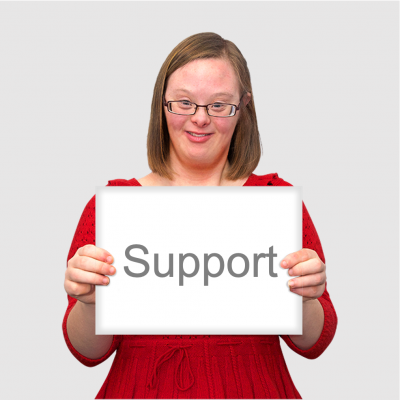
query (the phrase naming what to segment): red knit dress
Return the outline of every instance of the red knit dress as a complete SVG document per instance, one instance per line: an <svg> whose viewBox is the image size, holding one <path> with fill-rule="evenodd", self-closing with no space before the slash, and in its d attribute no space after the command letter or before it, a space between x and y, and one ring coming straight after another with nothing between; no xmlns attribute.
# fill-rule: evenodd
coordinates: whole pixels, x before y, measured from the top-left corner
<svg viewBox="0 0 400 400"><path fill-rule="evenodd" d="M255 398L291 398L300 399L301 397L292 381L281 350L279 336L273 335L115 335L109 351L100 359L89 359L75 350L68 337L66 326L67 318L77 300L68 295L68 305L62 324L63 333L67 346L76 359L86 366L93 367L103 362L116 351L116 355L107 377L95 399L171 398L189 398L193 399L222 398L250 399ZM315 359L321 355L333 339L337 324L337 316L326 289L319 299L324 311L324 326L320 337L313 347L307 350L302 350L296 347L287 335L280 336L293 351L309 359ZM94 195L85 208L78 224L70 249L67 260L73 257L77 249L87 244L95 244L95 197ZM325 259L319 238L308 212L303 202L303 248L314 249L325 264ZM291 186L275 173L261 176L252 174L243 186ZM135 178L128 180L118 179L109 182L107 186L142 186Z"/></svg>

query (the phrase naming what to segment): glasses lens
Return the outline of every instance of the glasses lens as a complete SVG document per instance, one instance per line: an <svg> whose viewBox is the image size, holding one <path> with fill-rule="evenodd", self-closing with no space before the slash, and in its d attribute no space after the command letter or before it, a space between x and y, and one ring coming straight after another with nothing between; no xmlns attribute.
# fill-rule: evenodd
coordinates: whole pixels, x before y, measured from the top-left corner
<svg viewBox="0 0 400 400"><path fill-rule="evenodd" d="M208 107L209 114L215 116L225 116L223 117L229 116L233 116L235 113L235 106L229 105L231 104L218 103L214 103Z"/></svg>
<svg viewBox="0 0 400 400"><path fill-rule="evenodd" d="M192 103L188 101L179 101L175 102L171 102L170 105L170 109L172 112L185 115L186 114L193 114L195 110L195 105Z"/></svg>

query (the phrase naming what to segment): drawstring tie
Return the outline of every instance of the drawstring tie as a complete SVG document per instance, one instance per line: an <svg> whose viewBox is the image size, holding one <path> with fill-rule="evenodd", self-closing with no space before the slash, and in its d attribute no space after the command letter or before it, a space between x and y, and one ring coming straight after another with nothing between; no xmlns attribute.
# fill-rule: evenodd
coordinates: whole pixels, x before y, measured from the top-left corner
<svg viewBox="0 0 400 400"><path fill-rule="evenodd" d="M178 345L174 346L170 345L171 349L169 349L158 358L155 363L153 371L148 384L148 388L153 388L156 386L158 379L158 371L162 364L173 356L176 351L179 350L181 356L176 369L175 374L175 381L178 388L183 391L189 389L194 383L194 376L191 369L190 365L189 358L186 348L192 346L191 344L189 345ZM183 388L178 382L178 369L180 381L183 385L183 369L181 365L183 358L186 355L189 371L191 378L191 383L187 387Z"/></svg>

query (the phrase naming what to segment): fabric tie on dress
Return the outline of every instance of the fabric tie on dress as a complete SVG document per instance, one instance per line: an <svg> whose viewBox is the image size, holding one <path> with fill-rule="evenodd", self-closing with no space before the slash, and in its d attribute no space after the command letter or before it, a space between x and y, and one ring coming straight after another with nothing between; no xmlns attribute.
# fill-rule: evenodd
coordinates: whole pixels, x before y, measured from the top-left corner
<svg viewBox="0 0 400 400"><path fill-rule="evenodd" d="M158 371L162 364L173 356L178 349L181 356L177 366L175 373L175 381L178 388L183 391L189 389L194 383L194 376L191 369L190 365L189 358L186 348L192 346L191 344L189 345L175 345L177 346L167 345L172 347L164 353L156 360L153 371L148 384L148 388L153 388L157 385L158 379ZM191 383L187 387L183 387L183 371L182 362L184 356L186 356L190 377L191 375ZM178 369L179 373L180 383L178 383Z"/></svg>

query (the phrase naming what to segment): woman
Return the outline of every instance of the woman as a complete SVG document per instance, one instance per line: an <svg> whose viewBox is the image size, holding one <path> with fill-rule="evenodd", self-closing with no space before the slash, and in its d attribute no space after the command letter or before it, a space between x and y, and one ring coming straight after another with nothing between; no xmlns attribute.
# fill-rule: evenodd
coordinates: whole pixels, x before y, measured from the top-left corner
<svg viewBox="0 0 400 400"><path fill-rule="evenodd" d="M87 205L80 220L70 249L64 287L68 295L69 304L63 322L64 337L72 354L85 366L96 366L118 350L111 369L96 398L301 398L291 379L283 357L278 336L242 335L168 335L95 335L95 285L107 285L115 271L112 254L95 246L95 202L93 197ZM213 33L202 33L187 38L174 49L163 64L154 89L148 138L148 160L152 173L139 179L108 181L111 186L182 186L258 186L263 185L290 186L276 174L258 176L252 173L259 162L261 149L249 72L245 59L234 44ZM333 338L337 322L336 314L326 288L326 277L323 251L316 230L303 203L303 249L288 255L281 261L281 267L289 270L289 275L298 276L290 281L291 291L303 297L303 335L281 336L290 348L306 358L316 358L325 350Z"/></svg>

